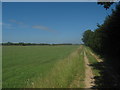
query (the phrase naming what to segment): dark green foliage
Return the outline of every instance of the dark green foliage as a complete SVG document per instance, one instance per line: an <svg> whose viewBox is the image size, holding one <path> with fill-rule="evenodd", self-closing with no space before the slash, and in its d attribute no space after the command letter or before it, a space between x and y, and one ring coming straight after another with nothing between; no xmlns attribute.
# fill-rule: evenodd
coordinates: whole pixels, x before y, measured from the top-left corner
<svg viewBox="0 0 120 90"><path fill-rule="evenodd" d="M110 6L115 2L98 2L98 4L103 5L104 8L106 8L106 10L110 8Z"/></svg>
<svg viewBox="0 0 120 90"><path fill-rule="evenodd" d="M116 6L116 9L114 10L112 10L112 14L110 16L106 17L106 18L103 24L101 25L98 24L97 26L99 27L93 32L88 30L86 31L85 32L83 36L83 39L82 39L85 45L86 45L92 48L95 52L99 54L106 59L107 62L112 63L111 65L116 69L114 70L119 70L120 68L119 64L120 62L119 58L120 58L119 54L120 48L120 32L119 34L120 28L120 4L119 2Z"/></svg>
<svg viewBox="0 0 120 90"><path fill-rule="evenodd" d="M90 46L91 44L90 40L92 39L92 34L94 33L90 30L88 30L84 32L83 39L82 39L86 46Z"/></svg>

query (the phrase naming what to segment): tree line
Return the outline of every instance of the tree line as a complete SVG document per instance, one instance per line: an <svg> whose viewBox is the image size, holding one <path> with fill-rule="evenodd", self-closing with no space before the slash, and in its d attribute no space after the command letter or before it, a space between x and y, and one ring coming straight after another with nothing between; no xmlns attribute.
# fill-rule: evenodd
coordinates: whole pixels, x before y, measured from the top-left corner
<svg viewBox="0 0 120 90"><path fill-rule="evenodd" d="M20 42L18 43L9 42L5 43L2 43L3 46L29 46L33 45L31 46L35 45L33 46L38 45L44 46L42 45L47 45L51 46L52 44L52 46L59 45L76 45L71 43L67 43L55 44L43 43L28 43Z"/></svg>
<svg viewBox="0 0 120 90"><path fill-rule="evenodd" d="M120 57L120 32L119 34L120 28L120 3L117 3L116 7L113 11L112 9L112 14L107 16L103 24L99 25L101 24L97 24L97 26L98 28L93 31L91 30L87 30L84 32L82 40L86 46L88 46L95 52L100 55L101 55L101 57L105 58L105 61L111 63L111 67L112 65L115 69L115 70L119 71L120 67L120 59L119 61Z"/></svg>

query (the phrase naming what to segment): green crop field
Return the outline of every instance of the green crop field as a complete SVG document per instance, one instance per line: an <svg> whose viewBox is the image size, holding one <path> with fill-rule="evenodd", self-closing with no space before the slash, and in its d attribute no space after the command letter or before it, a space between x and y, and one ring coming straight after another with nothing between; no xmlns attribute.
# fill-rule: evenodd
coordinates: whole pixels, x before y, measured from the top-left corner
<svg viewBox="0 0 120 90"><path fill-rule="evenodd" d="M2 56L3 60L2 62L3 76L3 80L2 85L3 83L3 88L28 88L53 87L78 87L74 85L74 81L73 83L70 82L75 79L75 75L78 74L81 78L80 82L79 87L84 87L83 81L84 77L84 69L83 52L79 45L68 45L64 46L3 46Z"/></svg>

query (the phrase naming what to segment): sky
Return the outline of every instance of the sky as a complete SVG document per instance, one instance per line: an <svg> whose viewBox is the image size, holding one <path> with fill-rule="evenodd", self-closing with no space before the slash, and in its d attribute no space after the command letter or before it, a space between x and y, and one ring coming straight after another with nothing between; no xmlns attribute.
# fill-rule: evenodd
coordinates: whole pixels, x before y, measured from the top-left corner
<svg viewBox="0 0 120 90"><path fill-rule="evenodd" d="M89 29L94 30L97 28L97 23L102 24L105 19L107 15L111 13L111 9L107 10L100 5L99 5L95 2L49 2L3 2L2 5L2 38L3 42L24 42L29 43L27 42L34 43L70 43L77 44L82 43L81 39L84 32L84 31Z"/></svg>

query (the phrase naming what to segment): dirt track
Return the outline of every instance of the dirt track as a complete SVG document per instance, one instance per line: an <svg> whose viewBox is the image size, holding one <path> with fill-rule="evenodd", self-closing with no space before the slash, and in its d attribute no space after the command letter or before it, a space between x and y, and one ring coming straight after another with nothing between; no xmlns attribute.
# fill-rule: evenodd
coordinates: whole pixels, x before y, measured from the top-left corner
<svg viewBox="0 0 120 90"><path fill-rule="evenodd" d="M85 88L90 88L94 86L94 80L95 82L94 77L91 67L89 66L89 64L90 66L89 61L86 55L85 51L84 50L84 54L85 68Z"/></svg>

